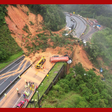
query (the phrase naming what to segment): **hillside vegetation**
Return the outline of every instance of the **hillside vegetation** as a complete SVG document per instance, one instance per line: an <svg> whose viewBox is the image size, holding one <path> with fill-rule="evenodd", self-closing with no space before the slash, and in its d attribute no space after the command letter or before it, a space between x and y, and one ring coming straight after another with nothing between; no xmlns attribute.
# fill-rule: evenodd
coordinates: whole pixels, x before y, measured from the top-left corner
<svg viewBox="0 0 112 112"><path fill-rule="evenodd" d="M53 31L57 31L61 29L65 26L66 23L65 16L62 11L62 10L59 6L55 5L27 5L32 12L36 14L40 13L43 17L44 21L44 23L48 29L51 29Z"/></svg>
<svg viewBox="0 0 112 112"><path fill-rule="evenodd" d="M111 19L112 13L111 15L111 10L108 9L111 7L103 6L82 6L82 8L81 8L80 4L76 9L75 12L81 14L82 12L82 16L87 17L91 17L91 18L95 17L96 18L101 18L98 20L100 23L102 18L102 22L103 22L103 18L108 18L102 25L104 25L108 27L106 28L101 31L96 32L92 37L91 42L87 42L87 46L85 48L88 54L89 60L91 60L97 68L103 68L103 72L102 74L104 77L104 79L102 80L97 76L93 70L85 71L81 64L80 63L76 65L72 68L71 67L70 72L69 74L65 76L65 78L59 80L59 82L55 85L54 85L52 89L44 98L41 104L43 108L44 107L56 107L60 108L60 107L64 108L65 107L69 108L80 107L78 108L85 107L112 107L112 86L111 88L112 82L112 72L111 67L112 63L112 53L111 55L112 47L112 30L110 29L111 27ZM71 12L73 12L74 11L72 6L71 5L72 10L66 9L68 10ZM100 7L102 10L102 11L98 8ZM65 7L69 7L70 8L71 7L67 6ZM83 10L80 9L84 8ZM104 13L102 12L103 10L104 12ZM108 12L108 13L106 12L107 10ZM87 12L89 11L90 13ZM109 19L110 21L107 20Z"/></svg>
<svg viewBox="0 0 112 112"><path fill-rule="evenodd" d="M106 83L110 89L111 91L112 89L112 68L111 70L112 62L112 51L111 53L112 49L112 30L108 28L106 28L101 31L96 32L92 37L92 41L91 39L92 44L89 44L87 48L86 49L86 50L91 58L90 58L95 65L100 68L101 67L102 67L104 71L103 74Z"/></svg>
<svg viewBox="0 0 112 112"><path fill-rule="evenodd" d="M76 12L74 13L79 14L84 17L89 18L93 18L97 19L100 24L107 27L112 28L111 22L112 24L112 18L111 20L112 16L112 5L61 5L62 9L65 11L72 12Z"/></svg>
<svg viewBox="0 0 112 112"><path fill-rule="evenodd" d="M20 51L22 51L22 50L11 36L11 32L9 30L8 26L5 21L5 16L8 16L11 21L13 21L9 15L7 13L8 10L6 8L9 6L7 5L0 5L0 21L1 19L0 28L0 62L5 62L5 64L10 57L11 56L18 53L21 54ZM48 29L49 30L57 31L61 29L65 26L65 16L60 8L56 5L27 5L31 11L32 12L35 14L40 14L42 15L44 19L44 24L42 21L43 28L42 30ZM36 35L34 38L34 41L32 42L33 39L31 41L32 47L28 45L29 41L28 38L30 38L30 35L29 30L27 25L25 25L23 29L28 35L27 40L23 35L22 40L23 38L25 39L26 47L28 50L29 51L34 52L32 51L43 49L41 50L46 50L44 49L50 46L47 43L48 37L45 36L41 37L41 34L38 34L36 39ZM32 21L28 21L30 22L30 25L34 26L34 23ZM55 41L55 37L51 39L54 41ZM29 14L29 12L27 12L27 17ZM37 40L38 36L40 39L40 40ZM40 42L41 39L44 42ZM16 7L16 5L12 5L15 7ZM46 46L41 46L44 44ZM38 44L38 45L36 44L37 42ZM57 38L57 35L56 36Z"/></svg>
<svg viewBox="0 0 112 112"><path fill-rule="evenodd" d="M57 84L53 86L52 90L45 96L41 104L43 108L47 107L68 108L73 108L80 107L78 108L89 107L112 107L111 100L112 96L112 92L108 86L107 87L106 83L101 80L100 77L95 74L93 70L85 71L86 70L82 67L81 63L78 63L76 66L70 69L70 73L64 77L65 78L59 80Z"/></svg>
<svg viewBox="0 0 112 112"><path fill-rule="evenodd" d="M11 56L21 51L21 49L17 44L13 38L12 39L11 34L6 23L5 22L5 16L7 15L7 11L5 7L7 6L5 5L0 5L0 21L1 19L0 26L0 62L2 62L6 60Z"/></svg>

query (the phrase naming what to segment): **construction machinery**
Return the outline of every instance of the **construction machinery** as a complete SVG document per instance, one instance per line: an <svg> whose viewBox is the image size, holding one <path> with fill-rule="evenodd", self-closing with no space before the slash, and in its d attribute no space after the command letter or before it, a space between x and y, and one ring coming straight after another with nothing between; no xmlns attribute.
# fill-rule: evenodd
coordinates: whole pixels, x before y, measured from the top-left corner
<svg viewBox="0 0 112 112"><path fill-rule="evenodd" d="M39 69L39 67L40 69L46 60L44 56L43 56L36 65L35 68Z"/></svg>

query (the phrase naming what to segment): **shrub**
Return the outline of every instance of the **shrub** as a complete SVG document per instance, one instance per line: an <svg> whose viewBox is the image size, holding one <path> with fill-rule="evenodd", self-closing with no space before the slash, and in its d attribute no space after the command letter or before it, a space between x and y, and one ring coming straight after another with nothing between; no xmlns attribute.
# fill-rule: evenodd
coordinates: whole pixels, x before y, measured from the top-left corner
<svg viewBox="0 0 112 112"><path fill-rule="evenodd" d="M33 25L35 24L31 21L29 21L31 25Z"/></svg>

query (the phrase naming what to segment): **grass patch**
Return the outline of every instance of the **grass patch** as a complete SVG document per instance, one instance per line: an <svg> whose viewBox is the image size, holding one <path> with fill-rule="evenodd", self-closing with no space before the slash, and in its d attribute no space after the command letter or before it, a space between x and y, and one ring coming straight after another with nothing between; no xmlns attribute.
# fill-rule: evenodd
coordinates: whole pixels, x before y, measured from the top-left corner
<svg viewBox="0 0 112 112"><path fill-rule="evenodd" d="M89 29L89 25L88 24L85 32L84 35L88 33Z"/></svg>
<svg viewBox="0 0 112 112"><path fill-rule="evenodd" d="M20 52L9 57L9 59L8 59L2 63L0 63L0 71L2 69L11 63L16 59L22 55L23 55L23 51L20 51Z"/></svg>
<svg viewBox="0 0 112 112"><path fill-rule="evenodd" d="M31 21L29 21L31 25L33 25L35 24Z"/></svg>
<svg viewBox="0 0 112 112"><path fill-rule="evenodd" d="M57 63L56 63L52 70L49 72L48 76L45 77L45 78L39 86L37 90L38 91L39 91L39 100L42 96L42 94L43 96L45 92L49 86L50 85L57 74L59 70L60 70L64 63L63 62L59 62ZM31 100L34 99L38 99L37 97L37 93L35 93ZM28 107L29 109L30 105L29 103L27 107ZM34 107L32 104L31 107ZM36 107L38 107L37 105Z"/></svg>

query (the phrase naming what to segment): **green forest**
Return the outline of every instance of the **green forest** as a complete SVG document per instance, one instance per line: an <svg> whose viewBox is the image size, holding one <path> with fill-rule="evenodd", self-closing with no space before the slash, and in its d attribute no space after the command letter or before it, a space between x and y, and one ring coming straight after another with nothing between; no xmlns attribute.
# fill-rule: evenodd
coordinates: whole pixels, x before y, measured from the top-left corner
<svg viewBox="0 0 112 112"><path fill-rule="evenodd" d="M7 10L6 9L7 5L0 5L0 63L4 62L6 60L11 56L15 54L16 54L21 51L21 49L17 44L13 38L12 39L11 34L8 28L8 26L5 21L5 16L7 16Z"/></svg>
<svg viewBox="0 0 112 112"><path fill-rule="evenodd" d="M46 95L44 97L42 100L41 104L43 108L79 108L89 107L94 108L108 107L112 107L112 91L106 83L100 79L100 77L95 74L93 70L85 71L86 70L82 67L81 63L78 63L75 67L71 68L70 69L70 73L66 75L65 76L65 77L59 80L56 85L53 86L50 92Z"/></svg>
<svg viewBox="0 0 112 112"><path fill-rule="evenodd" d="M94 18L98 19L98 23L99 21L101 25L103 25L107 27L101 31L99 31L92 35L92 37L91 42L87 42L87 46L84 48L87 52L89 58L96 67L100 69L102 67L104 71L103 71L102 75L105 77L103 79L97 76L96 75L93 70L85 71L80 62L79 64L78 64L74 67L70 69L70 73L66 75L65 76L64 78L60 79L56 85L55 84L47 96L46 94L41 103L41 104L43 108L47 107L54 108L61 108L59 107L66 108L78 108L89 107L94 108L99 107L97 108L108 107L112 107L112 81L112 75L111 69L112 63L112 53L111 55L112 47L112 33L111 24L112 18L111 20L112 15L111 10L111 6L93 6L92 7L97 7L95 8L91 8L91 6L84 6L80 5L75 7L78 7L75 9L74 5L70 7L67 5L65 6L69 8L65 11L71 12L75 11L76 13L81 15L85 17ZM99 57L103 60L101 61L97 60L98 56ZM104 68L104 66L108 66L108 70ZM66 8L62 5L62 9ZM99 7L102 9L97 8ZM87 12L89 11L90 13Z"/></svg>
<svg viewBox="0 0 112 112"><path fill-rule="evenodd" d="M88 45L85 49L88 53L91 59L91 60L97 68L103 67L104 70L103 75L105 79L105 83L107 84L111 91L112 89L112 70L111 72L112 68L111 70L112 62L111 64L112 60L112 52L111 54L112 48L112 29L108 28L106 28L101 31L99 31L94 34L93 34L91 42L91 44L88 44ZM101 60L97 60L97 57L101 57L102 61ZM105 69L105 67L103 66L107 66L108 68L109 69Z"/></svg>
<svg viewBox="0 0 112 112"><path fill-rule="evenodd" d="M101 31L96 32L92 37L91 43L87 42L87 46L85 48L88 54L90 59L97 68L101 68L102 67L104 71L103 70L102 76L103 74L104 78L101 78L95 74L93 70L85 71L80 62L79 64L78 64L72 68L70 68L70 73L66 75L65 76L64 78L60 79L56 85L54 85L50 92L44 97L41 104L43 108L46 107L55 108L53 107L61 108L59 107L66 108L78 108L89 107L93 108L112 107L112 74L111 69L112 63L112 52L111 54L112 48L112 29L108 28L106 28ZM96 58L101 57L102 59L102 61L100 63L98 59ZM103 67L106 66L108 67L108 70Z"/></svg>
<svg viewBox="0 0 112 112"><path fill-rule="evenodd" d="M100 24L107 27L112 28L112 23L111 25L112 21L112 18L111 20L112 16L112 5L61 5L61 9L62 7L63 11L72 12L70 13L76 12L74 13L79 14L84 17L88 18L92 18L97 19Z"/></svg>
<svg viewBox="0 0 112 112"><path fill-rule="evenodd" d="M27 5L32 12L36 14L38 14L38 13L42 15L44 20L44 24L45 24L47 28L53 31L57 31L61 29L66 25L66 21L64 13L62 11L61 7L60 7L57 5Z"/></svg>

